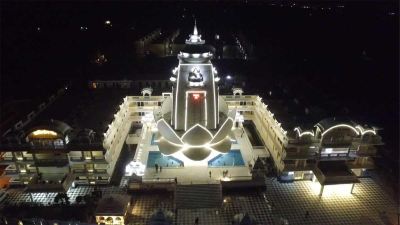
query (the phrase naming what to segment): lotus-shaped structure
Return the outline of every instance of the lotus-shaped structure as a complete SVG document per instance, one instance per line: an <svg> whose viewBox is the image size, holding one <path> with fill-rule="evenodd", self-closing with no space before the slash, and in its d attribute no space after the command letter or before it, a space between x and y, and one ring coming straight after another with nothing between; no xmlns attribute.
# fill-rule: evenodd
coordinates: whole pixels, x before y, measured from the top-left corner
<svg viewBox="0 0 400 225"><path fill-rule="evenodd" d="M165 155L170 155L180 152L189 159L196 161L200 161L205 159L214 151L221 153L227 153L231 147L231 140L229 135L234 123L236 112L233 111L229 112L228 107L224 100L219 95L217 82L219 81L217 73L211 62L212 54L206 46L198 33L196 24L193 33L186 42L185 48L178 54L179 64L173 71L173 75L170 79L173 83L172 95L164 99L160 112L155 112L156 117L159 140L158 143L159 150Z"/></svg>
<svg viewBox="0 0 400 225"><path fill-rule="evenodd" d="M184 132L180 137L169 124L164 119L160 119L157 123L157 127L161 137L158 143L159 149L164 155L170 155L180 151L188 158L192 160L199 161L208 157L213 150L222 153L227 153L231 148L231 139L229 134L233 126L234 118L228 116L214 135L213 133L205 127L199 124L194 125Z"/></svg>

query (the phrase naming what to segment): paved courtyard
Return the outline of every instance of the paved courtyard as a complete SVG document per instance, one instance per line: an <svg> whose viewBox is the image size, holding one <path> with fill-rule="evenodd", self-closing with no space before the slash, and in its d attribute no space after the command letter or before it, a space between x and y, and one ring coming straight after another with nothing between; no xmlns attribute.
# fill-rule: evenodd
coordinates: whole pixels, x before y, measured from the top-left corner
<svg viewBox="0 0 400 225"><path fill-rule="evenodd" d="M331 196L326 195L319 197L312 181L298 181L291 183L280 183L275 180L266 180L267 188L266 192L246 191L228 193L224 195L224 202L221 208L209 209L178 209L173 219L175 225L192 225L196 217L199 217L199 225L218 225L231 224L234 215L246 212L253 216L259 225L272 224L282 224L285 220L290 224L347 224L351 225L358 224L397 224L396 204L393 199L389 198L379 186L371 178L360 178L361 183L356 185L352 195L346 192ZM157 209L161 208L175 213L173 209L173 193L161 193L141 194L133 194L133 203L129 211L129 224L145 224L149 222L151 216ZM23 194L21 189L10 189L8 201L16 203L21 202L30 202L30 194ZM68 195L73 203L77 196L88 194L93 191L94 187L79 187L68 191ZM53 202L55 194L33 194L34 200L45 204ZM123 189L116 187L102 187L103 195L114 193L124 193ZM309 210L309 216L305 215Z"/></svg>

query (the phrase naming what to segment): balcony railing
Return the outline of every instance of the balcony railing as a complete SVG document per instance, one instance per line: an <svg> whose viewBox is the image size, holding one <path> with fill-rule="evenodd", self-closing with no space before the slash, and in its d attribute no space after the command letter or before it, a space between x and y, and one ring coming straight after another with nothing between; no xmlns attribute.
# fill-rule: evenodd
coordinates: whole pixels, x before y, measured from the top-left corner
<svg viewBox="0 0 400 225"><path fill-rule="evenodd" d="M75 157L70 157L70 161L73 162L96 162L94 163L99 162L97 163L101 162L105 162L105 158L104 156L98 157L85 157L73 156Z"/></svg>
<svg viewBox="0 0 400 225"><path fill-rule="evenodd" d="M47 146L37 146L25 143L23 144L1 144L0 147L0 152L16 152L20 151L37 152L45 151L49 150L60 151L67 151L65 152L74 151L97 150L103 150L103 144L101 143L70 144L62 146L57 146L57 148L51 145Z"/></svg>
<svg viewBox="0 0 400 225"><path fill-rule="evenodd" d="M300 150L299 152L294 152L286 151L286 157L284 159L292 160L297 159L308 159L315 158L317 155L317 150L315 149L308 149L304 150Z"/></svg>
<svg viewBox="0 0 400 225"><path fill-rule="evenodd" d="M97 174L107 174L107 170L105 169L96 169L92 170L80 169L74 169L71 171L75 174L82 175L87 175L92 174L90 175Z"/></svg>

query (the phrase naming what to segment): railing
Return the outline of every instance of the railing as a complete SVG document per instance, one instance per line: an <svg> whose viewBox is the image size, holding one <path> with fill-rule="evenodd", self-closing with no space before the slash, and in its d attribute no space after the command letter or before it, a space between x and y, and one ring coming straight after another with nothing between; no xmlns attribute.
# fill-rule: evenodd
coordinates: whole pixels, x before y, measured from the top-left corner
<svg viewBox="0 0 400 225"><path fill-rule="evenodd" d="M99 149L103 150L103 146L102 143L92 143L90 144L70 144L62 146L56 146L58 147L52 146L38 146L27 144L1 144L0 147L0 151L6 152L9 151L37 151L46 150L67 151L81 151Z"/></svg>
<svg viewBox="0 0 400 225"><path fill-rule="evenodd" d="M98 169L90 170L90 171L86 169L74 169L71 171L75 174L89 175L94 174L106 174L107 172L107 170L105 169Z"/></svg>
<svg viewBox="0 0 400 225"><path fill-rule="evenodd" d="M311 145L317 143L319 143L319 140L313 139L289 139L288 142L288 144L297 145L307 145L307 144Z"/></svg>
<svg viewBox="0 0 400 225"><path fill-rule="evenodd" d="M162 96L127 96L128 103L129 102L134 102L146 100L147 101L160 101L164 99Z"/></svg>
<svg viewBox="0 0 400 225"><path fill-rule="evenodd" d="M226 176L226 177L221 179L220 182L235 181L241 181L248 180L252 180L252 176Z"/></svg>
<svg viewBox="0 0 400 225"><path fill-rule="evenodd" d="M179 185L189 185L206 184L220 184L221 182L221 180L217 180L209 179L206 181L202 180L200 181L196 180L188 181L181 182L183 181L178 182Z"/></svg>
<svg viewBox="0 0 400 225"><path fill-rule="evenodd" d="M339 147L348 147L352 145L352 141L344 140L342 141L325 141L321 143L321 147L325 147L323 148L330 147L334 148Z"/></svg>
<svg viewBox="0 0 400 225"><path fill-rule="evenodd" d="M284 159L304 159L313 158L317 156L317 151L315 149L312 149L308 150L301 150L298 152L290 152L286 151L286 155Z"/></svg>
<svg viewBox="0 0 400 225"><path fill-rule="evenodd" d="M174 178L154 178L152 179L142 179L142 183L175 183L176 181L176 179Z"/></svg>

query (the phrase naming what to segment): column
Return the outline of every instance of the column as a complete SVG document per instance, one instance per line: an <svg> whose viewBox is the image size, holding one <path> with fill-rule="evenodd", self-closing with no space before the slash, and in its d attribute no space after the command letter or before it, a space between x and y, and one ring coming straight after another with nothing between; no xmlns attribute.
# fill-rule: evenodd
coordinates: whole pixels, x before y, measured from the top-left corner
<svg viewBox="0 0 400 225"><path fill-rule="evenodd" d="M319 194L320 199L321 198L323 193L324 187L324 185L321 185L320 193Z"/></svg>
<svg viewBox="0 0 400 225"><path fill-rule="evenodd" d="M355 186L355 182L354 184L353 182L351 190L351 194L353 194L353 190Z"/></svg>

